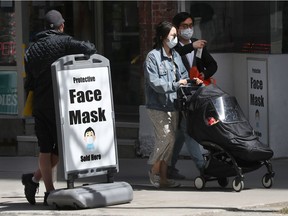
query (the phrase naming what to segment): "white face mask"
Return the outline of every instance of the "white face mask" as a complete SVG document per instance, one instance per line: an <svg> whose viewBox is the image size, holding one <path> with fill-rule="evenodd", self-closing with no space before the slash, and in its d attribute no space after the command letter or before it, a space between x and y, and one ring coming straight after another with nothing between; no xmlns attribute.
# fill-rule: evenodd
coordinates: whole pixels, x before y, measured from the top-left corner
<svg viewBox="0 0 288 216"><path fill-rule="evenodd" d="M92 136L90 136L86 138L87 140L86 139L87 144L93 144L94 140Z"/></svg>
<svg viewBox="0 0 288 216"><path fill-rule="evenodd" d="M171 49L176 46L178 42L178 38L176 36L175 38L170 40L168 37L168 40L170 41L166 42L167 46Z"/></svg>
<svg viewBox="0 0 288 216"><path fill-rule="evenodd" d="M180 30L180 34L182 38L183 37L186 41L187 40L191 39L192 36L194 31L193 28L186 28L188 29L184 29Z"/></svg>

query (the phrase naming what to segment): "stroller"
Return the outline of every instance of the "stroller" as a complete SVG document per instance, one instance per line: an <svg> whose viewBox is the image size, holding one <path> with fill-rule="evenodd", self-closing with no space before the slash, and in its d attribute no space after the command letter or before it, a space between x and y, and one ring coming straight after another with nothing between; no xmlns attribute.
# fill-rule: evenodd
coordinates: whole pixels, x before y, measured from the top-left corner
<svg viewBox="0 0 288 216"><path fill-rule="evenodd" d="M206 182L216 180L222 188L227 186L229 182L228 177L235 177L232 183L233 188L236 192L240 192L244 187L244 173L250 172L259 168L265 164L267 172L262 179L262 185L266 188L272 187L274 174L270 160L273 155L273 151L267 146L261 143L255 134L253 129L249 123L245 118L240 107L237 102L236 98L227 94L214 84L202 87L191 85L181 87L177 92L178 96L177 103L178 109L183 112L187 119L187 131L189 135L202 145L207 152L204 156L206 163L200 175L194 179L194 185L199 191L205 187Z"/></svg>

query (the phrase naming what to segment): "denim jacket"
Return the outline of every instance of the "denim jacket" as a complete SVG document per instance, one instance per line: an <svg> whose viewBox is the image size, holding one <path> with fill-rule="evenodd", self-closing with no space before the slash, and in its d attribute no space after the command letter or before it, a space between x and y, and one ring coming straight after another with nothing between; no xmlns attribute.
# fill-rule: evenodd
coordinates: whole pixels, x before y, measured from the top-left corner
<svg viewBox="0 0 288 216"><path fill-rule="evenodd" d="M178 81L181 79L188 79L188 73L185 67L182 62L181 57L173 48L172 51L172 58L169 58L163 48L159 49L154 49L148 53L146 59L144 63L145 91L146 101L146 107L150 109L154 109L162 111L176 111L174 104L174 101L177 97L177 90L180 85ZM173 61L174 59L175 67Z"/></svg>

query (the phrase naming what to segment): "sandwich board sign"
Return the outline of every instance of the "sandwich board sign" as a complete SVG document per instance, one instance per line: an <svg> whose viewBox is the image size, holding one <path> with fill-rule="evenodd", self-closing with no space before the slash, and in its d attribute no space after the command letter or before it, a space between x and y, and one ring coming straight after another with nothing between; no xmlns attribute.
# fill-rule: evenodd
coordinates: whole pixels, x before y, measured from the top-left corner
<svg viewBox="0 0 288 216"><path fill-rule="evenodd" d="M117 147L115 131L115 116L113 103L111 79L109 60L99 54L95 54L88 57L81 55L70 55L62 57L52 64L52 75L55 105L56 109L56 117L59 152L63 157L63 165L66 180L73 176L73 178L78 178L118 172L118 166Z"/></svg>
<svg viewBox="0 0 288 216"><path fill-rule="evenodd" d="M266 145L269 145L269 138L268 125L269 127L268 118L268 98L267 65L267 59L247 58L248 74L248 79L249 83L248 87L249 105L249 121L260 141Z"/></svg>

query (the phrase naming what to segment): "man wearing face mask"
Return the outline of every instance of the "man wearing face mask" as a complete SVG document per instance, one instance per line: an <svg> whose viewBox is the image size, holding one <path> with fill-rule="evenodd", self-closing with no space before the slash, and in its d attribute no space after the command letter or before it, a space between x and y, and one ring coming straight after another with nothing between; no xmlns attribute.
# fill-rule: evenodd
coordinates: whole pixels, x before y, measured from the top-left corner
<svg viewBox="0 0 288 216"><path fill-rule="evenodd" d="M207 41L200 39L192 38L193 34L193 18L189 13L185 12L181 12L174 16L172 21L174 25L177 29L179 41L175 49L181 56L183 63L188 72L194 65L198 70L202 78L204 81L214 75L218 67L216 62L207 50L205 46ZM186 176L181 175L176 168L177 159L185 141L188 152L195 163L199 171L201 171L204 165L204 160L200 149L200 145L192 138L186 133L186 119L180 115L179 126L176 136L171 164L168 168L168 177L172 179L184 179ZM194 77L190 77L191 80Z"/></svg>

